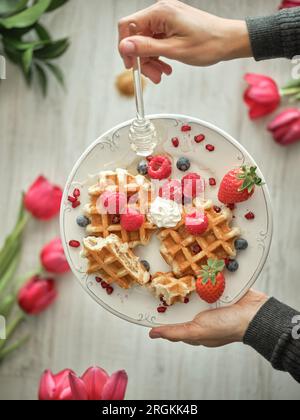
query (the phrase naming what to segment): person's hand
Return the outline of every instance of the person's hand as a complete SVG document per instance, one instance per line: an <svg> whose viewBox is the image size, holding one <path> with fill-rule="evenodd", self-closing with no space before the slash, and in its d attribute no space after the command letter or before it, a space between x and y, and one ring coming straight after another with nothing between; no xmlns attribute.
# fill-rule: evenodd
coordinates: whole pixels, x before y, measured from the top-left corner
<svg viewBox="0 0 300 420"><path fill-rule="evenodd" d="M138 56L142 57L142 70L145 76L149 77L154 83L159 83L163 74L168 75L172 73L172 67L159 59L159 56L180 61L187 64L198 66L205 66L214 64L220 61L251 56L250 42L246 22L221 18L207 13L175 0L160 0L152 6L120 20L119 25L119 51L124 60L126 68L132 68L134 64L134 57ZM132 35L129 24L135 24L137 35Z"/></svg>
<svg viewBox="0 0 300 420"><path fill-rule="evenodd" d="M193 345L202 345L208 347L218 347L237 342L242 342L249 325L259 310L267 302L268 297L261 293L253 291L249 291L247 295L239 302L232 306L220 309L206 311L197 315L194 320L188 323L175 325L165 326L154 328L150 331L150 338L154 339L161 338L174 342L182 341L185 343Z"/></svg>

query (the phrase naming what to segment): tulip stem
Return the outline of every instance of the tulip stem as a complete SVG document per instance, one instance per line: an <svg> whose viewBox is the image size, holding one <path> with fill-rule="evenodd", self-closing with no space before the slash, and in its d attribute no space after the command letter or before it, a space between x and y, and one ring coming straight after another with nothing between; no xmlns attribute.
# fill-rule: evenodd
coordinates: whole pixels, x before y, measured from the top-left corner
<svg viewBox="0 0 300 420"><path fill-rule="evenodd" d="M16 255L14 260L13 260L8 268L5 273L3 277L0 277L0 295L2 294L11 280L17 270L20 259L20 251L18 251L17 255Z"/></svg>
<svg viewBox="0 0 300 420"><path fill-rule="evenodd" d="M298 94L300 92L300 88L298 87L295 87L291 88L281 88L280 91L281 95L284 96L288 96Z"/></svg>
<svg viewBox="0 0 300 420"><path fill-rule="evenodd" d="M13 352L17 350L24 344L29 340L30 336L28 335L27 335L6 348L1 351L0 352L0 364L3 360L3 359Z"/></svg>

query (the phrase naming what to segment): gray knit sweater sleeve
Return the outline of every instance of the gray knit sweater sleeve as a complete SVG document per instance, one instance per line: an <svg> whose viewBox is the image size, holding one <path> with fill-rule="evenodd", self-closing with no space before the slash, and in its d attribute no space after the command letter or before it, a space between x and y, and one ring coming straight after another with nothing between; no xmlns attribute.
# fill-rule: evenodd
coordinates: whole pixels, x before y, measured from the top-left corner
<svg viewBox="0 0 300 420"><path fill-rule="evenodd" d="M272 298L261 308L261 309L251 323L244 338L244 343L252 347L268 360L275 369L288 372L300 383L300 313Z"/></svg>
<svg viewBox="0 0 300 420"><path fill-rule="evenodd" d="M275 58L286 58L290 59L300 54L300 7L296 8L284 9L274 15L262 17L250 17L246 19L250 37L253 55L257 61Z"/></svg>

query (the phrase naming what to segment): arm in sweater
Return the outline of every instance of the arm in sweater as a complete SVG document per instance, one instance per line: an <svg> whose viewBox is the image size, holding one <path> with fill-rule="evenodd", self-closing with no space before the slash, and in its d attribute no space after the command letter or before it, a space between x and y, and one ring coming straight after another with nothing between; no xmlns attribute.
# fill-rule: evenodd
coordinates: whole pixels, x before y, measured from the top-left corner
<svg viewBox="0 0 300 420"><path fill-rule="evenodd" d="M246 21L248 28L253 55L257 61L275 58L286 58L291 59L296 55L300 54L300 7L298 8L284 9L274 15L262 17L247 18Z"/></svg>
<svg viewBox="0 0 300 420"><path fill-rule="evenodd" d="M300 313L272 298L266 302L264 306L259 311L249 326L244 338L244 343L251 346L270 362L275 369L288 372L300 383Z"/></svg>

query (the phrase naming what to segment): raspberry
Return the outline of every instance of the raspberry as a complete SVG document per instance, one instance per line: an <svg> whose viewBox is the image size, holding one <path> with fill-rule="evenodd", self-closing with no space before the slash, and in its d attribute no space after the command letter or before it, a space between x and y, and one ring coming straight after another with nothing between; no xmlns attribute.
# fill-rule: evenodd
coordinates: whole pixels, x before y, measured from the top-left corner
<svg viewBox="0 0 300 420"><path fill-rule="evenodd" d="M127 203L127 199L124 193L112 192L106 191L108 192L104 192L101 196L101 203L103 207L107 212L109 214L118 214L123 212L125 207Z"/></svg>
<svg viewBox="0 0 300 420"><path fill-rule="evenodd" d="M149 163L148 171L148 175L153 179L157 179L160 180L168 178L171 175L172 171L172 164L170 160L165 156L159 156L161 155L153 157Z"/></svg>
<svg viewBox="0 0 300 420"><path fill-rule="evenodd" d="M204 192L204 183L199 175L195 173L190 173L182 178L182 187L183 195L186 197L190 198L194 198L198 196L202 193Z"/></svg>
<svg viewBox="0 0 300 420"><path fill-rule="evenodd" d="M207 229L209 225L209 222L207 216L202 212L198 211L186 216L185 220L185 224L187 231L193 235L200 235L204 233Z"/></svg>
<svg viewBox="0 0 300 420"><path fill-rule="evenodd" d="M180 181L178 180L171 180L167 182L160 188L159 192L159 196L165 199L174 201L180 204L182 201L182 185Z"/></svg>
<svg viewBox="0 0 300 420"><path fill-rule="evenodd" d="M143 224L145 220L145 219L144 215L140 214L137 210L128 208L126 212L127 213L122 214L121 217L121 224L122 228L129 232L135 231L139 229Z"/></svg>

